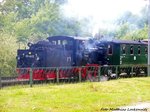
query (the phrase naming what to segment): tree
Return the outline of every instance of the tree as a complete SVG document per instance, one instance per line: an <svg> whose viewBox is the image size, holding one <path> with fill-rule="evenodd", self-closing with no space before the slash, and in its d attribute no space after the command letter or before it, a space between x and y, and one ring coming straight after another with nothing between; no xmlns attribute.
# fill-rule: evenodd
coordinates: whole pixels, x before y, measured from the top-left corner
<svg viewBox="0 0 150 112"><path fill-rule="evenodd" d="M124 36L130 31L129 26L129 25L130 24L126 23L122 25L117 29L115 36L116 37L119 39L120 39Z"/></svg>
<svg viewBox="0 0 150 112"><path fill-rule="evenodd" d="M12 73L13 70L14 72L16 65L16 51L18 47L18 45L16 43L16 39L12 36L9 34L2 32L0 32L0 38L1 36L0 41L0 66L1 74L6 75L11 75Z"/></svg>
<svg viewBox="0 0 150 112"><path fill-rule="evenodd" d="M139 15L135 15L130 12L126 12L118 19L117 20L117 25L119 26L117 30L115 32L115 36L120 39L133 39L137 40L143 38L147 38L148 36L148 21L147 19L148 11L145 6L141 11Z"/></svg>

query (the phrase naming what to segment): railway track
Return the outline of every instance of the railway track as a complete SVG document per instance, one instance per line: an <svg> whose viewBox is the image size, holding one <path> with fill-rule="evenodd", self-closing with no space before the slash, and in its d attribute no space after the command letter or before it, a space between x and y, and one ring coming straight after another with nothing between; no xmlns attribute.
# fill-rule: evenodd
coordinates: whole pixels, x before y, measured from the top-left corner
<svg viewBox="0 0 150 112"><path fill-rule="evenodd" d="M0 88L8 86L20 85L21 83L21 85L25 84L29 84L29 80L18 80L17 77L1 77L0 80Z"/></svg>
<svg viewBox="0 0 150 112"><path fill-rule="evenodd" d="M18 79L18 78L17 76L13 77L15 76L11 77L0 77L0 88L11 86L20 85L29 85L31 84L29 79ZM66 78L52 79L54 78L50 79L44 80L34 80L33 79L32 84L36 84L51 83L73 83L82 81L82 80L70 78L68 78L70 79ZM85 80L92 82L103 81L107 81L110 79L106 76L101 76L99 80L98 81L98 77L94 78L87 77L87 79Z"/></svg>
<svg viewBox="0 0 150 112"><path fill-rule="evenodd" d="M28 85L26 84L30 85L30 80L28 79L19 79L16 77L1 77L0 80L0 88L11 86L18 85ZM45 80L33 80L33 83L36 84L51 83L49 82L54 83L55 83L58 81L55 79L49 79ZM59 82L63 82L67 83L72 82L79 82L77 80L69 79L64 79L60 78L59 81Z"/></svg>

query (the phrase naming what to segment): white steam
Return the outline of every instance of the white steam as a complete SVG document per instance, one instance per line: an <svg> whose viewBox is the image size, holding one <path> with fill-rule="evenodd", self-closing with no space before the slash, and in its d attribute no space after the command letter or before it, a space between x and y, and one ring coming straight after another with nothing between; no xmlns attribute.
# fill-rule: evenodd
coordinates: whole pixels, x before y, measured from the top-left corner
<svg viewBox="0 0 150 112"><path fill-rule="evenodd" d="M113 21L116 18L121 14L126 11L130 11L135 14L138 14L143 7L147 4L147 1L143 0L68 0L68 5L67 3L64 7L64 12L67 17L77 17L77 19L81 19L87 17L93 18L91 23L94 25L93 33L98 32L96 31L100 28L110 29L114 28Z"/></svg>

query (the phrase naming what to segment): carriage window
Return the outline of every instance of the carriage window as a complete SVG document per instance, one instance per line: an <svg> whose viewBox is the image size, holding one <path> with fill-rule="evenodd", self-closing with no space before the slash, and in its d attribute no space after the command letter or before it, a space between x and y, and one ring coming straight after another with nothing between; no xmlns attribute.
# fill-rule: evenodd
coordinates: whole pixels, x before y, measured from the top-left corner
<svg viewBox="0 0 150 112"><path fill-rule="evenodd" d="M138 46L138 52L139 56L141 53L141 48L142 47Z"/></svg>
<svg viewBox="0 0 150 112"><path fill-rule="evenodd" d="M113 53L112 49L113 51L112 46L112 45L108 45L108 55L112 55L112 51Z"/></svg>
<svg viewBox="0 0 150 112"><path fill-rule="evenodd" d="M126 46L124 44L122 47L122 54L126 54Z"/></svg>
<svg viewBox="0 0 150 112"><path fill-rule="evenodd" d="M133 47L132 45L130 48L130 53L132 56L134 52Z"/></svg>
<svg viewBox="0 0 150 112"><path fill-rule="evenodd" d="M145 48L145 54L149 53L148 52L148 48L146 46Z"/></svg>

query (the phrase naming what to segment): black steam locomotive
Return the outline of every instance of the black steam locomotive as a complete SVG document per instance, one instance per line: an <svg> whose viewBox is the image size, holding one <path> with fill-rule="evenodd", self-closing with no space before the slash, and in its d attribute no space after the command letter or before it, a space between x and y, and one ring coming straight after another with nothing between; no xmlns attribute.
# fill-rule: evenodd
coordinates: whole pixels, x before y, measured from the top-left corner
<svg viewBox="0 0 150 112"><path fill-rule="evenodd" d="M76 37L56 36L51 37L47 38L47 40L40 41L35 44L28 43L29 49L27 50L18 50L17 57L17 68L36 67L58 67L77 66L84 66L87 64L100 64L102 65L107 63L106 56L106 50L105 46L99 43L94 42L92 39L90 40L86 38Z"/></svg>
<svg viewBox="0 0 150 112"><path fill-rule="evenodd" d="M17 55L17 62L18 74L21 74L19 78L29 78L29 72L23 72L22 74L22 69L25 68L42 68L42 67L46 68L51 67L62 67L81 66L85 66L89 65L96 66L98 67L99 65L103 66L104 65L115 65L136 64L146 64L147 60L147 43L140 41L122 41L118 40L108 41L104 40L102 41L91 38L76 37L60 36L51 36L53 37L48 37L47 40L40 41L34 44L28 43L29 49L23 50L18 50ZM48 72L43 69L41 69L37 71L35 70L33 74L33 78L37 79L42 80L46 79L47 77L52 78L56 78L56 72ZM136 71L146 73L146 68L142 69L140 68ZM86 71L84 71L82 76L86 77ZM127 71L129 75L131 73L131 69Z"/></svg>

